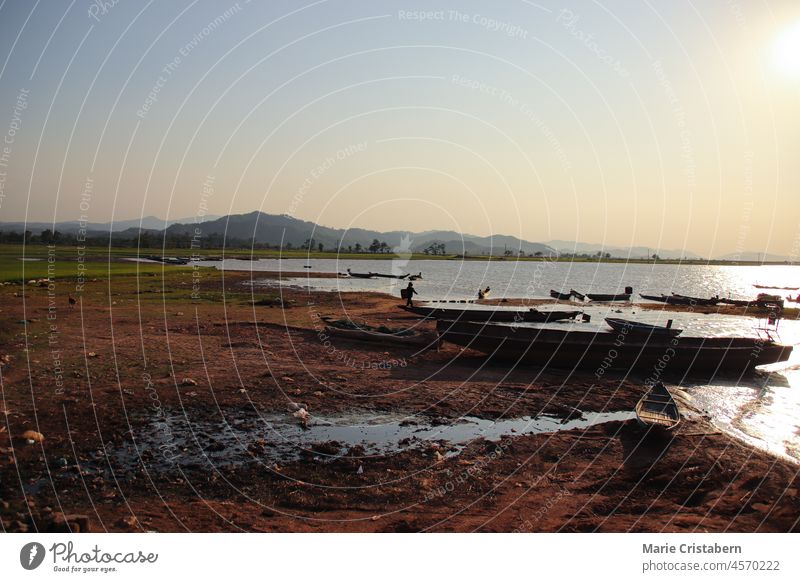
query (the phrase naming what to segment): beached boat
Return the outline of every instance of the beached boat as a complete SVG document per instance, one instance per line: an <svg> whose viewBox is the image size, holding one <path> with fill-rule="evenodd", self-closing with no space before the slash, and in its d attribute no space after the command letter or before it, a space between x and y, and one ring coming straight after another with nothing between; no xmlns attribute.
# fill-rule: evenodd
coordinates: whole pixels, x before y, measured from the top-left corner
<svg viewBox="0 0 800 582"><path fill-rule="evenodd" d="M727 298L720 298L719 303L723 304L736 306L741 307L748 307L753 305L756 301L744 300L738 300Z"/></svg>
<svg viewBox="0 0 800 582"><path fill-rule="evenodd" d="M375 277L377 275L374 273L355 273L353 272L349 269L347 269L347 273L350 277L359 278L370 279Z"/></svg>
<svg viewBox="0 0 800 582"><path fill-rule="evenodd" d="M753 287L760 289L780 290L784 290L795 291L800 290L800 287L776 286L772 286L757 284L753 284Z"/></svg>
<svg viewBox="0 0 800 582"><path fill-rule="evenodd" d="M661 302L672 305L684 305L695 306L699 305L706 306L712 306L722 301L718 297L710 298L697 298L673 293L672 295L650 295L640 294L640 298L648 300Z"/></svg>
<svg viewBox="0 0 800 582"><path fill-rule="evenodd" d="M573 294L569 293L562 293L554 290L550 290L550 296L553 298L560 300L570 300Z"/></svg>
<svg viewBox="0 0 800 582"><path fill-rule="evenodd" d="M636 415L639 421L648 428L653 427L662 428L670 431L679 425L681 417L677 405L669 391L661 382L658 382L640 399L635 408Z"/></svg>
<svg viewBox="0 0 800 582"><path fill-rule="evenodd" d="M387 274L375 273L370 273L372 276L382 278L389 278L402 280L407 278L410 274L400 275Z"/></svg>
<svg viewBox="0 0 800 582"><path fill-rule="evenodd" d="M440 320L486 322L503 322L507 323L522 322L532 322L539 323L559 321L573 319L583 313L579 311L541 311L534 309L521 310L505 309L459 309L439 307L419 306L400 306L405 310L424 317Z"/></svg>
<svg viewBox="0 0 800 582"><path fill-rule="evenodd" d="M794 348L761 338L729 337L696 337L682 336L671 338L658 335L632 334L620 342L618 333L584 328L580 325L548 326L515 326L458 321L454 322L439 320L436 325L439 335L445 341L480 351L494 358L512 363L557 368L599 370L613 369L648 372L687 374L718 374L737 377L752 370L756 366L786 361Z"/></svg>
<svg viewBox="0 0 800 582"><path fill-rule="evenodd" d="M631 296L628 292L623 294L586 294L586 297L593 301L607 302L620 301L629 301Z"/></svg>
<svg viewBox="0 0 800 582"><path fill-rule="evenodd" d="M661 295L652 295L640 294L640 298L647 300L660 302L670 304L684 304L683 301L671 296Z"/></svg>
<svg viewBox="0 0 800 582"><path fill-rule="evenodd" d="M613 330L626 334L638 334L657 335L669 337L674 337L682 333L682 329L671 328L672 320L669 320L666 326L658 326L617 318L606 318L605 321Z"/></svg>
<svg viewBox="0 0 800 582"><path fill-rule="evenodd" d="M719 297L705 298L694 297L673 293L672 297L679 301L683 301L687 304L692 305L713 306L719 303Z"/></svg>

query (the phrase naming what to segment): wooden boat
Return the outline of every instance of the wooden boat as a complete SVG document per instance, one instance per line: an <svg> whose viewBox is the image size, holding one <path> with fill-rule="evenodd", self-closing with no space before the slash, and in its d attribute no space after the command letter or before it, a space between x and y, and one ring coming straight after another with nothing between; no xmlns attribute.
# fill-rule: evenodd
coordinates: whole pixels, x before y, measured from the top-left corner
<svg viewBox="0 0 800 582"><path fill-rule="evenodd" d="M694 305L713 306L720 302L720 299L716 297L707 299L703 298L699 298L681 295L673 293L671 296L663 295L659 295L659 296L640 294L640 297L647 300L662 302L672 305Z"/></svg>
<svg viewBox="0 0 800 582"><path fill-rule="evenodd" d="M522 310L502 309L463 309L422 306L400 306L405 310L420 316L441 320L487 322L504 322L508 323L533 322L543 323L573 319L583 313L579 311L539 311L535 309Z"/></svg>
<svg viewBox="0 0 800 582"><path fill-rule="evenodd" d="M681 329L671 328L672 320L669 320L666 326L658 326L617 318L605 318L605 320L610 327L618 332L626 334L636 334L659 335L669 337L674 337L682 333Z"/></svg>
<svg viewBox="0 0 800 582"><path fill-rule="evenodd" d="M718 297L706 298L701 298L682 295L674 293L671 295L678 300L687 302L685 303L691 305L713 306L720 302Z"/></svg>
<svg viewBox="0 0 800 582"><path fill-rule="evenodd" d="M757 284L753 284L753 287L760 289L780 290L784 290L795 291L800 290L800 287L775 286L770 286Z"/></svg>
<svg viewBox="0 0 800 582"><path fill-rule="evenodd" d="M651 373L657 369L659 373L722 375L738 377L753 370L757 366L787 361L793 347L760 338L728 337L668 337L642 334L629 336L620 344L617 333L583 329L579 325L551 326L517 326L459 321L452 322L440 320L436 324L440 338L451 343L480 351L495 359L509 362L513 365L523 364L554 368L598 370L613 369Z"/></svg>
<svg viewBox="0 0 800 582"><path fill-rule="evenodd" d="M601 301L605 302L620 301L629 301L631 296L628 292L623 294L586 294L586 297L593 301Z"/></svg>
<svg viewBox="0 0 800 582"><path fill-rule="evenodd" d="M756 300L737 300L725 298L720 298L719 303L741 307L760 309L782 309L784 305L784 300L777 296L771 296L763 294L760 294Z"/></svg>
<svg viewBox="0 0 800 582"><path fill-rule="evenodd" d="M553 298L560 300L570 300L573 294L569 293L562 293L554 290L550 290L550 296Z"/></svg>
<svg viewBox="0 0 800 582"><path fill-rule="evenodd" d="M738 300L727 298L720 298L719 303L730 305L742 307L747 307L751 306L756 302L748 300Z"/></svg>
<svg viewBox="0 0 800 582"><path fill-rule="evenodd" d="M399 335L396 333L384 333L376 330L358 329L352 329L329 326L324 329L329 335L352 340L398 344L412 346L433 346L437 341L436 336L432 334L420 333L414 333L407 335Z"/></svg>
<svg viewBox="0 0 800 582"><path fill-rule="evenodd" d="M640 294L640 298L647 300L660 302L670 304L683 304L683 301L671 296L661 295L652 295Z"/></svg>
<svg viewBox="0 0 800 582"><path fill-rule="evenodd" d="M389 278L402 280L407 278L410 274L400 275L387 274L375 273L370 273L372 276L382 278Z"/></svg>
<svg viewBox="0 0 800 582"><path fill-rule="evenodd" d="M635 408L635 410L638 420L645 426L662 428L670 431L679 425L681 417L676 403L667 388L659 381L640 399Z"/></svg>
<svg viewBox="0 0 800 582"><path fill-rule="evenodd" d="M371 273L355 273L353 272L349 269L347 269L347 273L350 277L359 278L370 279L375 277L375 274L370 272Z"/></svg>

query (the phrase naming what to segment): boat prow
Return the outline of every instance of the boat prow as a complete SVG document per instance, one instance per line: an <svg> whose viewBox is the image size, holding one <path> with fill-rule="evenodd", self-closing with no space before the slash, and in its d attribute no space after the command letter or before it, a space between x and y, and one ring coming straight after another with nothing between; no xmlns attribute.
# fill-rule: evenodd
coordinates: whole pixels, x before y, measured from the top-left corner
<svg viewBox="0 0 800 582"><path fill-rule="evenodd" d="M656 428L668 430L673 430L679 425L681 418L676 402L667 388L660 381L652 386L650 390L640 399L636 406L635 411L638 419L641 424L649 428Z"/></svg>

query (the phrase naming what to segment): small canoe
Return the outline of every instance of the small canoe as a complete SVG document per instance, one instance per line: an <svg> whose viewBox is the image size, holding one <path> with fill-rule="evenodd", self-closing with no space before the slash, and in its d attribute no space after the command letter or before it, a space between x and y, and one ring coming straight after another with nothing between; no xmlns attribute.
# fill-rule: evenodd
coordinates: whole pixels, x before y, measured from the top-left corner
<svg viewBox="0 0 800 582"><path fill-rule="evenodd" d="M644 425L648 427L656 427L671 430L678 426L681 417L676 403L667 388L659 381L643 396L637 404L635 410L638 420Z"/></svg>
<svg viewBox="0 0 800 582"><path fill-rule="evenodd" d="M562 293L554 290L550 290L550 296L553 298L560 300L570 300L573 294L569 293Z"/></svg>
<svg viewBox="0 0 800 582"><path fill-rule="evenodd" d="M676 329L671 327L672 320L669 320L667 326L658 326L617 318L606 318L605 320L610 327L616 331L622 333L644 334L657 336L676 337L683 331L680 329Z"/></svg>
<svg viewBox="0 0 800 582"><path fill-rule="evenodd" d="M586 294L586 297L593 301L609 302L612 301L629 301L632 294L626 293L624 294Z"/></svg>
<svg viewBox="0 0 800 582"><path fill-rule="evenodd" d="M400 275L386 274L376 273L371 273L372 276L382 278L389 278L402 280L410 276L408 275L410 274Z"/></svg>

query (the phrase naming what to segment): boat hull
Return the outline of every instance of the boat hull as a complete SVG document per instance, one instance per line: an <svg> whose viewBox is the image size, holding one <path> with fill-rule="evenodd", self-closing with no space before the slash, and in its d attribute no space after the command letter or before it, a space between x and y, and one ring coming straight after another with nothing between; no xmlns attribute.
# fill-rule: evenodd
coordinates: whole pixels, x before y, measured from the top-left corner
<svg viewBox="0 0 800 582"><path fill-rule="evenodd" d="M525 311L505 310L450 309L446 308L415 306L413 307L401 306L405 310L420 316L440 320L481 322L514 323L544 323L575 318L583 312L580 311L545 311L529 310Z"/></svg>
<svg viewBox="0 0 800 582"><path fill-rule="evenodd" d="M786 361L793 347L752 338L642 337L620 337L619 333L559 330L555 329L483 325L477 323L438 321L437 330L442 340L479 351L495 359L508 362L545 367L602 371L613 369L641 372L738 376L752 371L756 366Z"/></svg>
<svg viewBox="0 0 800 582"><path fill-rule="evenodd" d="M629 301L631 296L630 294L586 294L587 298L593 301L604 302L625 301Z"/></svg>

